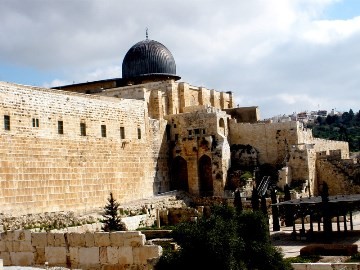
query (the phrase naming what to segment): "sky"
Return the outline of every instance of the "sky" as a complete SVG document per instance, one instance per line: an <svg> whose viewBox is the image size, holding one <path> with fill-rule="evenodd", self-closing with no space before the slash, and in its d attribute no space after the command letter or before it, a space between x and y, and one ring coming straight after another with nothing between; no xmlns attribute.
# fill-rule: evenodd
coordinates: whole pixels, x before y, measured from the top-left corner
<svg viewBox="0 0 360 270"><path fill-rule="evenodd" d="M360 0L226 0L222 1L204 0L130 0L0 0L0 81L47 87L122 77L121 67L124 56L131 46L145 38L146 27L149 32L149 38L164 44L172 53L176 61L177 75L190 84L220 91L232 91L237 105L241 107L258 106L261 119L295 112L319 110L360 111Z"/></svg>

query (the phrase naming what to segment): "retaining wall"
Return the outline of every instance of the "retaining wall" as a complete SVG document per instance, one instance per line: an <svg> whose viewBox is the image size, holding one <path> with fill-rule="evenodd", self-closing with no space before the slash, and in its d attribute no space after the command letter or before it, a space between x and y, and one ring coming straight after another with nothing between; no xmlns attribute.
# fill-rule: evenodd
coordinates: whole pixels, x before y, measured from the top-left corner
<svg viewBox="0 0 360 270"><path fill-rule="evenodd" d="M152 269L151 259L158 258L162 255L162 247L155 245L145 245L145 236L141 232L133 231L123 231L107 233L108 232L82 233L35 233L25 230L18 230L16 231L8 231L0 234L0 259L3 259L4 266L44 266L46 262L48 266L60 266L69 268L88 269L118 269L147 270Z"/></svg>

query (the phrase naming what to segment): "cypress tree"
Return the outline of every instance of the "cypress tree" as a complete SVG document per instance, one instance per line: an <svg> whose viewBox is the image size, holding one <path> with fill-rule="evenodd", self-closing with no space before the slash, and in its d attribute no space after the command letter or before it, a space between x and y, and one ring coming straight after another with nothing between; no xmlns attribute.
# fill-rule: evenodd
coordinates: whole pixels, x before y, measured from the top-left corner
<svg viewBox="0 0 360 270"><path fill-rule="evenodd" d="M103 221L104 225L102 229L107 232L114 231L123 231L127 230L125 225L121 220L120 216L119 215L119 204L113 197L113 195L111 191L108 199L108 203L106 205L105 204L103 217L104 217Z"/></svg>

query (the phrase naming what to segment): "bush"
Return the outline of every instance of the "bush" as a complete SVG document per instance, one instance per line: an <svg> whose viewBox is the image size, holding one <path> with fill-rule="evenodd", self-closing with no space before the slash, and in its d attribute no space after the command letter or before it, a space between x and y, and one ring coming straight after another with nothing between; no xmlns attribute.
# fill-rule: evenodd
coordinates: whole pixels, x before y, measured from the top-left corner
<svg viewBox="0 0 360 270"><path fill-rule="evenodd" d="M250 212L244 211L237 214L234 208L229 206L216 206L212 208L211 217L199 219L196 223L183 223L176 226L172 235L174 239L180 247L178 251L167 253L162 256L155 268L157 270L169 269L176 270L185 269L189 270L196 269L214 269L230 270L251 269L266 270L271 266L271 269L292 269L291 265L285 262L281 253L274 247L270 243L269 231L267 221L260 211Z"/></svg>

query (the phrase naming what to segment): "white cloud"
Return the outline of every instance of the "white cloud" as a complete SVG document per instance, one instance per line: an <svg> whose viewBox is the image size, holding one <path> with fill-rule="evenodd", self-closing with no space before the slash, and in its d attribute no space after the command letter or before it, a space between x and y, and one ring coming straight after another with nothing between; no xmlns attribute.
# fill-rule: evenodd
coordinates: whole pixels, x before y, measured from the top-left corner
<svg viewBox="0 0 360 270"><path fill-rule="evenodd" d="M326 20L322 20L313 22L308 30L305 30L302 36L305 40L312 43L325 44L329 44L338 42L344 40L360 31L360 17L356 17L349 20L336 20L332 21Z"/></svg>
<svg viewBox="0 0 360 270"><path fill-rule="evenodd" d="M168 1L160 0L149 1L135 0L130 2L107 0L70 1L66 0L50 1L34 0L4 0L0 12L0 23L2 27L0 34L0 64L5 65L9 63L29 68L34 68L38 72L58 74L50 83L39 82L39 84L52 86L69 83L121 77L121 63L126 52L135 43L145 38L145 27L149 28L150 39L155 39L169 48L176 60L178 75L191 84L204 86L210 89L233 91L240 106L259 106L265 117L290 111L295 107L306 108L320 105L339 108L358 105L354 100L360 100L360 81L359 77L360 67L355 56L360 54L359 44L360 38L360 17L344 20L326 20L326 8L342 0L282 0L272 1L262 0L242 1L232 0L221 2L210 0L187 1L173 0L169 6Z"/></svg>

